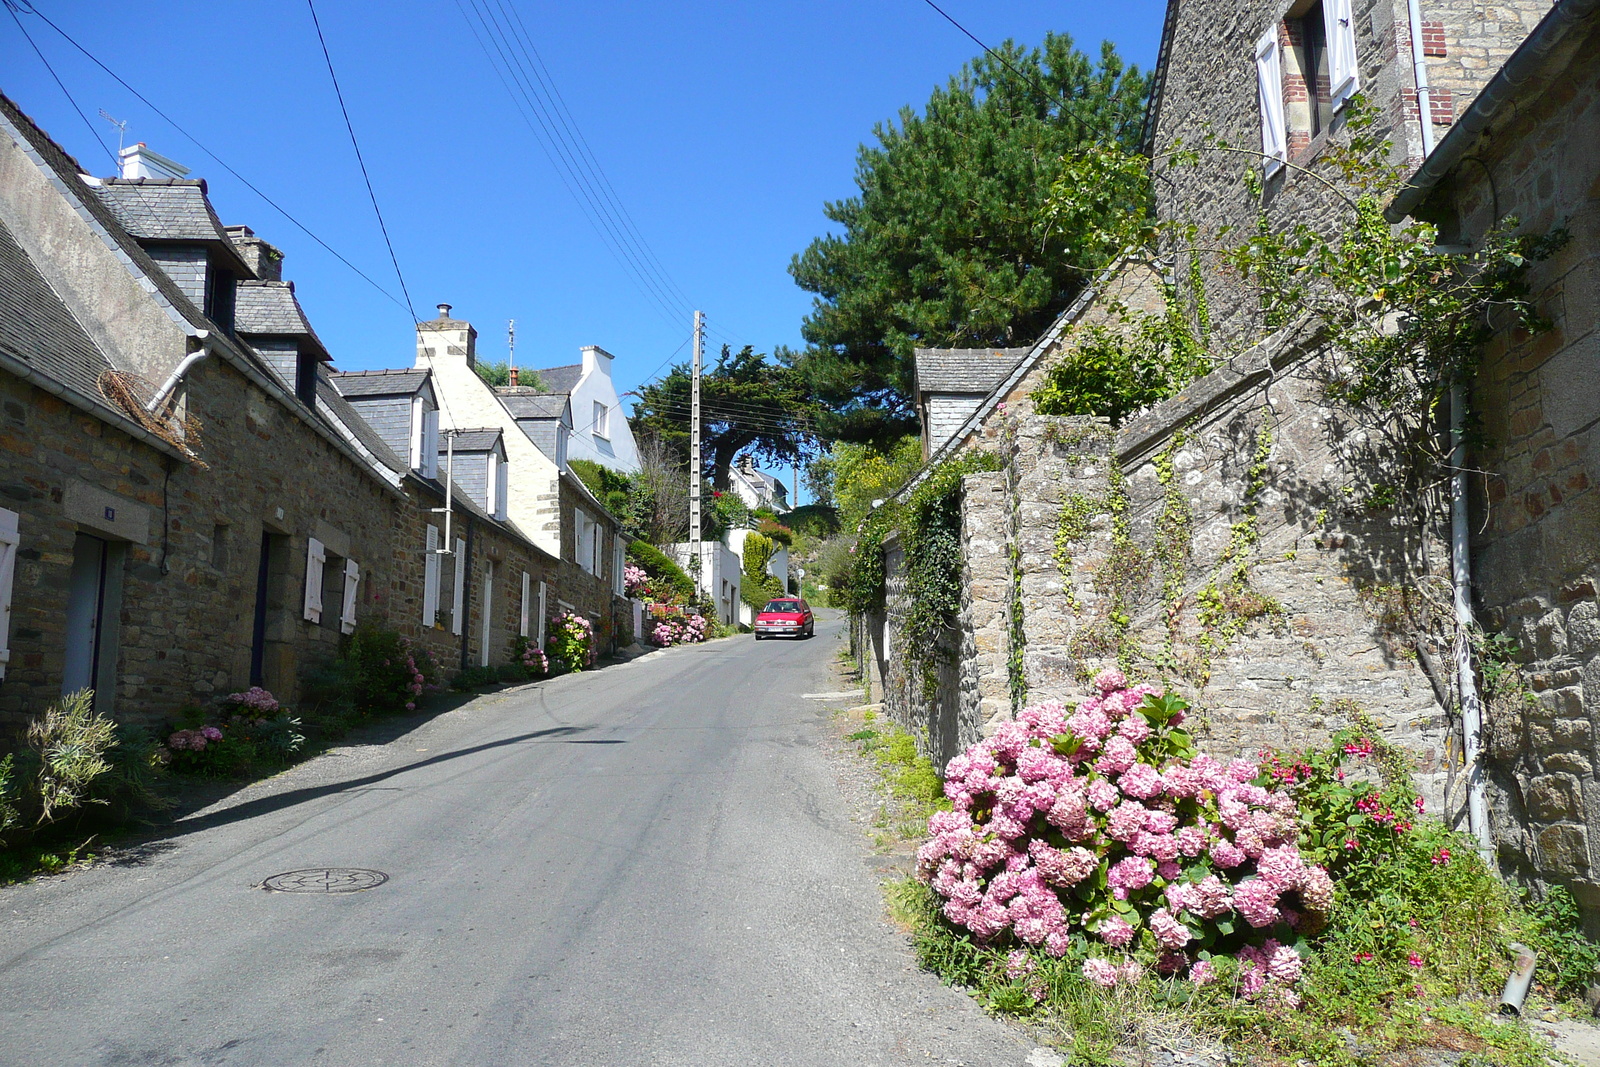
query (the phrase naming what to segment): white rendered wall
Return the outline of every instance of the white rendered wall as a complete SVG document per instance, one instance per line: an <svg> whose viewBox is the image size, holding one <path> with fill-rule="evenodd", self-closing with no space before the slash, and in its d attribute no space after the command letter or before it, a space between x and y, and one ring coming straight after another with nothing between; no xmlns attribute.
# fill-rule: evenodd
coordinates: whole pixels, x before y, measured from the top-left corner
<svg viewBox="0 0 1600 1067"><path fill-rule="evenodd" d="M597 347L589 346L582 350L583 373L570 394L573 428L568 448L568 459L588 459L624 473L633 473L641 469L638 452L611 377L612 356ZM609 414L609 439L600 439L594 434L594 402L605 404Z"/></svg>

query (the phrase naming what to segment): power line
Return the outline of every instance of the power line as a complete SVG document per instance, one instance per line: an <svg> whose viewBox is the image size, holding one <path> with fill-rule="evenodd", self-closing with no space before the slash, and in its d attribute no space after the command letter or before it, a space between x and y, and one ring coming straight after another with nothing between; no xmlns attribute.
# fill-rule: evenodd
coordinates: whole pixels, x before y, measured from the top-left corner
<svg viewBox="0 0 1600 1067"><path fill-rule="evenodd" d="M340 262L346 266L384 296L414 314L409 306L363 271L208 147L72 37L26 0L3 0L9 8L14 6L37 17L99 68L246 187Z"/></svg>
<svg viewBox="0 0 1600 1067"><path fill-rule="evenodd" d="M418 321L408 290L373 188L339 84L314 6L314 0L306 0L336 95L381 232L391 257L406 305L414 321Z"/></svg>

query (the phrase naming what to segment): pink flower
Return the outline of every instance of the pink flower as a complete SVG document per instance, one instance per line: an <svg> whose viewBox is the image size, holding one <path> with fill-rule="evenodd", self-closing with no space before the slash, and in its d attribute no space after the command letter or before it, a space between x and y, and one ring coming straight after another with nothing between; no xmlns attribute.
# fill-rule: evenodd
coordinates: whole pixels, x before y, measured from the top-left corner
<svg viewBox="0 0 1600 1067"><path fill-rule="evenodd" d="M1436 854L1432 857L1430 862L1436 866L1440 866L1449 865L1451 858L1450 850L1446 847L1441 847Z"/></svg>
<svg viewBox="0 0 1600 1067"><path fill-rule="evenodd" d="M1128 958L1117 968L1117 977L1120 984L1133 984L1139 981L1144 975L1144 968L1136 959Z"/></svg>
<svg viewBox="0 0 1600 1067"><path fill-rule="evenodd" d="M1135 715L1125 719L1117 726L1117 734L1136 746L1143 744L1151 735L1153 731L1142 715Z"/></svg>
<svg viewBox="0 0 1600 1067"><path fill-rule="evenodd" d="M1114 890L1134 891L1148 886L1153 878L1155 864L1146 857L1129 856L1114 864L1107 872L1108 885Z"/></svg>
<svg viewBox="0 0 1600 1067"><path fill-rule="evenodd" d="M1162 793L1164 785L1161 775L1153 768L1143 763L1135 763L1119 777L1117 785L1125 794L1142 799L1154 798ZM1100 761L1102 764L1112 755L1110 743ZM1126 740L1120 737L1116 740Z"/></svg>
<svg viewBox="0 0 1600 1067"><path fill-rule="evenodd" d="M1279 920L1280 913L1276 905L1280 894L1278 889L1270 882L1262 878L1251 878L1240 883L1234 890L1234 906L1252 927L1261 928L1271 926Z"/></svg>
<svg viewBox="0 0 1600 1067"><path fill-rule="evenodd" d="M1307 908L1316 912L1325 913L1332 909L1334 898L1334 883L1326 870L1318 865L1305 868L1299 887L1300 898Z"/></svg>
<svg viewBox="0 0 1600 1067"><path fill-rule="evenodd" d="M1269 953L1266 963L1268 971L1273 979L1284 984L1291 984L1299 979L1302 967L1302 959L1293 947L1285 945L1279 945Z"/></svg>
<svg viewBox="0 0 1600 1067"><path fill-rule="evenodd" d="M1193 964L1189 972L1189 980L1197 986L1203 986L1216 980L1215 968L1209 960L1200 960Z"/></svg>
<svg viewBox="0 0 1600 1067"><path fill-rule="evenodd" d="M1094 766L1103 775L1118 775L1132 767L1137 759L1137 751L1131 742L1120 736L1114 736L1105 742L1100 756Z"/></svg>
<svg viewBox="0 0 1600 1067"><path fill-rule="evenodd" d="M1158 909L1150 915L1149 926L1161 947L1171 950L1181 949L1191 940L1192 936L1188 928L1178 921L1174 915L1165 909Z"/></svg>
<svg viewBox="0 0 1600 1067"><path fill-rule="evenodd" d="M1245 862L1247 858L1245 853L1227 840L1220 840L1211 846L1210 853L1211 859L1216 865L1225 869L1231 869L1239 866Z"/></svg>
<svg viewBox="0 0 1600 1067"><path fill-rule="evenodd" d="M1103 812L1108 811L1118 804L1121 797L1120 793L1112 783L1104 779L1094 779L1087 788L1087 796L1090 803L1096 810Z"/></svg>
<svg viewBox="0 0 1600 1067"><path fill-rule="evenodd" d="M1126 946L1132 939L1135 933L1134 927L1121 917L1115 915L1102 921L1097 931L1097 935L1105 942L1113 947L1120 948Z"/></svg>
<svg viewBox="0 0 1600 1067"><path fill-rule="evenodd" d="M1114 669L1108 669L1095 677L1092 684L1103 694L1108 694L1114 691L1125 689L1128 681L1122 671Z"/></svg>
<svg viewBox="0 0 1600 1067"><path fill-rule="evenodd" d="M1027 977L1034 972L1036 965L1031 955L1024 950L1013 950L1007 954L1006 976L1014 981Z"/></svg>
<svg viewBox="0 0 1600 1067"><path fill-rule="evenodd" d="M1409 953L1407 963L1414 968L1420 969L1425 966L1425 962L1422 956L1415 952Z"/></svg>
<svg viewBox="0 0 1600 1067"><path fill-rule="evenodd" d="M1108 989L1114 987L1118 981L1118 970L1110 961L1098 958L1091 958L1084 961L1083 968L1084 977L1094 984Z"/></svg>

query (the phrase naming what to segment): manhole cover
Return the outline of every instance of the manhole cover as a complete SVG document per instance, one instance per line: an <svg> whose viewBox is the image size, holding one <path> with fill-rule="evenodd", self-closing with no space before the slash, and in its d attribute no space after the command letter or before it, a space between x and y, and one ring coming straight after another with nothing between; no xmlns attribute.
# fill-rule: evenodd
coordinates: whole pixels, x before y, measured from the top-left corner
<svg viewBox="0 0 1600 1067"><path fill-rule="evenodd" d="M338 894L359 892L377 887L388 880L388 875L378 870L347 868L316 868L288 872L272 876L264 880L260 887L273 892Z"/></svg>

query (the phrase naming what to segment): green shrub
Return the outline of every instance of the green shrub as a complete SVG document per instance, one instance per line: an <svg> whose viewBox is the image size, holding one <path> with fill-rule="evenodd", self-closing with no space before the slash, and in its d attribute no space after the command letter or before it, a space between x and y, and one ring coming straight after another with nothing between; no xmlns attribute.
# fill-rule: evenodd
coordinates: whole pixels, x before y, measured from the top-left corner
<svg viewBox="0 0 1600 1067"><path fill-rule="evenodd" d="M796 534L815 539L823 539L834 536L840 529L839 517L836 509L825 505L809 504L795 508L782 517L783 523Z"/></svg>
<svg viewBox="0 0 1600 1067"><path fill-rule="evenodd" d="M660 602L669 603L688 603L695 595L694 582L677 563L654 546L636 539L627 546L627 557L647 572L651 579L651 587Z"/></svg>
<svg viewBox="0 0 1600 1067"><path fill-rule="evenodd" d="M497 683L501 680L498 667L490 665L472 665L457 672L451 679L450 688L462 691L468 691Z"/></svg>
<svg viewBox="0 0 1600 1067"><path fill-rule="evenodd" d="M413 645L396 631L371 621L362 623L346 638L337 658L309 677L305 691L313 707L316 726L339 729L360 718L413 711L424 692L439 685L440 671L427 650Z"/></svg>
<svg viewBox="0 0 1600 1067"><path fill-rule="evenodd" d="M545 649L551 673L559 674L581 671L594 664L596 656L593 629L588 619L575 613L565 613L554 618L550 625Z"/></svg>
<svg viewBox="0 0 1600 1067"><path fill-rule="evenodd" d="M118 743L115 723L93 711L93 690L83 689L63 697L29 725L26 742L37 758L38 768L32 789L39 822L54 822L60 816L87 803L105 803L92 792L93 782L113 769L106 753Z"/></svg>
<svg viewBox="0 0 1600 1067"><path fill-rule="evenodd" d="M781 579L767 573L768 564L775 553L774 542L759 532L748 533L743 546L743 567L740 588L741 600L758 612L774 597L784 595L785 587Z"/></svg>

